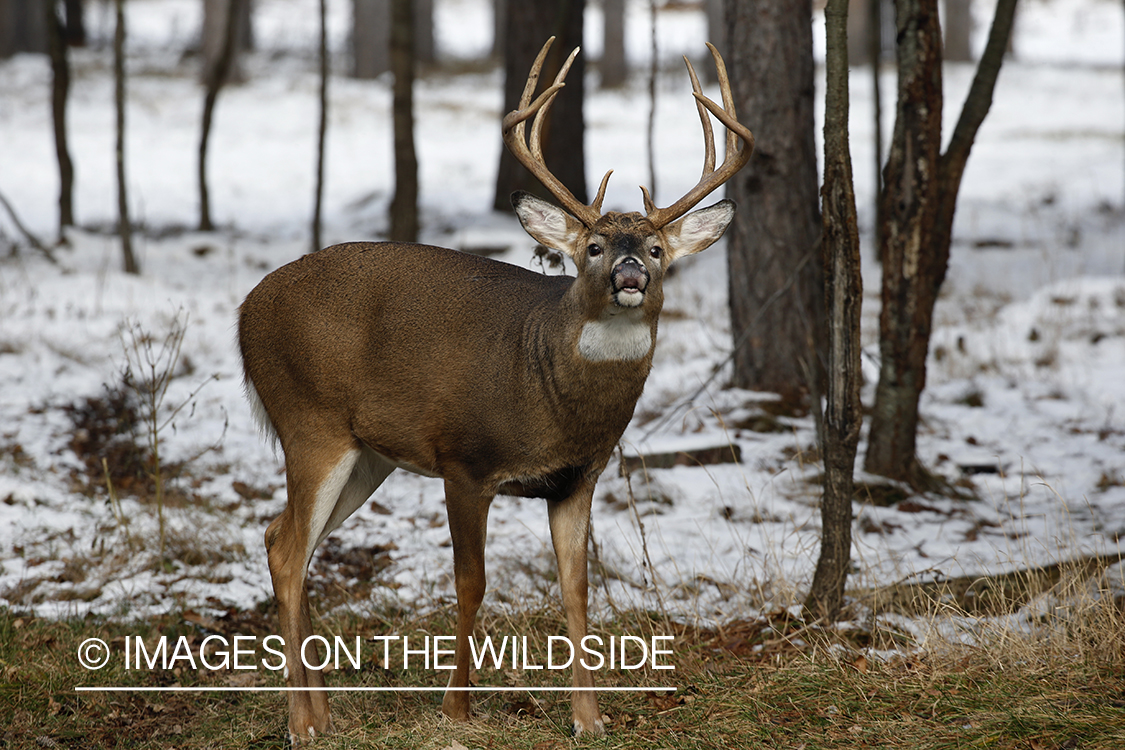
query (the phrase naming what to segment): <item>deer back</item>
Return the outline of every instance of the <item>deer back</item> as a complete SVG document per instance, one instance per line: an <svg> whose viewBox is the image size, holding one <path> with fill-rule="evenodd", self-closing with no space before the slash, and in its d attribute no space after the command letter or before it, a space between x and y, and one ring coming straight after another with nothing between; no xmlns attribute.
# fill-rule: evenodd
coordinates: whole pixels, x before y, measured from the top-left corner
<svg viewBox="0 0 1125 750"><path fill-rule="evenodd" d="M404 467L440 477L452 464L493 485L515 481L529 485L559 472L600 469L628 423L651 366L652 349L636 360L592 361L578 354L579 339L590 314L572 276L547 276L507 264L438 247L390 243L355 243L329 248L304 257L270 274L247 298L240 311L240 342L248 383L252 383L284 448L307 429L345 428L370 447Z"/></svg>

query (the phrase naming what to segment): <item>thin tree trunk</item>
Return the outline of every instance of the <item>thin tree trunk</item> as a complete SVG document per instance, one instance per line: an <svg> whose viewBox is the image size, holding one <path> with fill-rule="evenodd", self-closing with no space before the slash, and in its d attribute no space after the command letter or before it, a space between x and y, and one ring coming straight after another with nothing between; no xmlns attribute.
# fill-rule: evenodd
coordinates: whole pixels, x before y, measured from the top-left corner
<svg viewBox="0 0 1125 750"><path fill-rule="evenodd" d="M952 225L960 182L974 138L989 109L1000 65L1010 36L1016 0L999 0L986 48L946 154L940 155L942 94L941 87L941 39L936 0L899 0L898 15L899 94L894 137L886 171L886 184L883 195L885 245L880 336L881 365L865 463L866 471L908 482L917 489L933 488L935 480L917 460L916 443L919 399L926 382L926 364L934 307L948 267Z"/></svg>
<svg viewBox="0 0 1125 750"><path fill-rule="evenodd" d="M245 0L228 0L226 23L221 51L214 65L208 66L205 84L206 89L198 154L198 178L200 194L200 215L199 230L204 231L212 231L214 227L211 216L206 168L209 139L214 111L221 88L229 79L235 51L239 6Z"/></svg>
<svg viewBox="0 0 1125 750"><path fill-rule="evenodd" d="M63 238L63 228L74 225L73 202L74 167L69 153L66 115L70 82L70 70L67 46L68 33L59 17L56 4L49 0L45 4L47 16L48 46L52 70L52 114L56 155L59 167L60 186L59 199L59 238Z"/></svg>
<svg viewBox="0 0 1125 750"><path fill-rule="evenodd" d="M939 205L934 246L941 259L941 273L937 280L939 287L944 279L951 242L951 229L963 173L978 131L990 109L997 79L1010 38L1013 26L1017 0L999 0L997 6L984 52L979 62L967 97L950 141L939 161Z"/></svg>
<svg viewBox="0 0 1125 750"><path fill-rule="evenodd" d="M883 200L885 244L880 323L881 368L865 465L867 471L922 486L926 476L916 460L917 402L925 384L925 360L932 323L935 264L929 247L937 211L937 168L941 138L942 94L941 59L942 42L936 0L897 0L899 84L895 127L885 173Z"/></svg>
<svg viewBox="0 0 1125 750"><path fill-rule="evenodd" d="M539 92L549 86L572 50L582 44L584 0L544 0L540 2L512 2L506 2L504 114L516 108L533 61L548 37L555 36L556 40L544 62L539 79ZM542 133L541 144L547 168L583 203L588 202L585 178L584 113L585 56L581 54L575 59L567 78L566 88L556 99ZM506 148L501 148L493 206L498 211L511 211L510 195L515 191L524 190L549 200L550 195L534 176L515 159Z"/></svg>
<svg viewBox="0 0 1125 750"><path fill-rule="evenodd" d="M882 97L880 79L882 56L882 12L883 0L869 0L868 8L870 33L869 37L873 95L874 169L874 191L873 195L874 213L873 245L876 259L881 263L882 241L882 207L881 198L883 183L882 171L883 165Z"/></svg>
<svg viewBox="0 0 1125 750"><path fill-rule="evenodd" d="M649 110L646 126L646 154L649 177L648 184L649 191L655 201L657 194L658 184L655 159L655 126L657 106L657 88L659 67L658 60L657 13L656 0L649 0L650 18L650 64L648 80Z"/></svg>
<svg viewBox="0 0 1125 750"><path fill-rule="evenodd" d="M321 249L321 223L324 186L325 149L328 114L329 59L328 55L326 26L327 0L319 0L319 50L320 62L319 113L316 166L316 182L312 225L311 252Z"/></svg>
<svg viewBox="0 0 1125 750"><path fill-rule="evenodd" d="M626 81L628 72L625 51L625 0L603 0L604 28L602 58L599 65L601 77L600 84L602 88L614 88L622 86Z"/></svg>
<svg viewBox="0 0 1125 750"><path fill-rule="evenodd" d="M418 228L417 200L418 196L418 168L413 135L414 122L413 111L414 58L413 9L411 0L392 0L391 37L391 64L393 76L393 119L395 166L395 190L390 209L391 228L390 237L391 241L412 242L417 240Z"/></svg>
<svg viewBox="0 0 1125 750"><path fill-rule="evenodd" d="M732 332L735 344L733 386L778 393L794 408L816 392L824 392L813 380L823 372L824 296L815 140L811 0L727 0L728 53L727 58L736 110L753 118L757 149L749 165L727 183L727 194L739 207L727 236Z"/></svg>
<svg viewBox="0 0 1125 750"><path fill-rule="evenodd" d="M125 160L125 117L126 93L124 49L126 34L124 10L124 0L115 0L114 70L116 123L116 146L115 151L116 161L118 206L119 216L118 228L122 243L123 259L123 268L126 273L139 274L139 268L133 251L127 195Z"/></svg>
<svg viewBox="0 0 1125 750"><path fill-rule="evenodd" d="M972 21L971 0L945 0L944 31L944 47L943 58L948 61L968 62L972 60L971 43Z"/></svg>
<svg viewBox="0 0 1125 750"><path fill-rule="evenodd" d="M821 503L822 530L820 556L805 606L815 618L833 620L842 608L846 580L850 565L853 483L854 466L862 418L860 395L860 321L862 300L859 243L848 134L849 93L848 88L847 25L848 0L829 0L825 10L827 48L824 135L823 235L826 306L828 317L827 366L827 407L824 430L824 493Z"/></svg>

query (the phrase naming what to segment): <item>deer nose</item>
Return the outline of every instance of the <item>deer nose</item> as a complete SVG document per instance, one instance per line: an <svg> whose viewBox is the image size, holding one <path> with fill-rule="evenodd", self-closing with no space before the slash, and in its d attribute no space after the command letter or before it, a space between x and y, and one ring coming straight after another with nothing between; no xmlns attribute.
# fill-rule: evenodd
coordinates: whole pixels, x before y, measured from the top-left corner
<svg viewBox="0 0 1125 750"><path fill-rule="evenodd" d="M649 274L642 264L635 258L627 257L614 267L612 274L613 287L615 291L632 290L643 292L649 280Z"/></svg>

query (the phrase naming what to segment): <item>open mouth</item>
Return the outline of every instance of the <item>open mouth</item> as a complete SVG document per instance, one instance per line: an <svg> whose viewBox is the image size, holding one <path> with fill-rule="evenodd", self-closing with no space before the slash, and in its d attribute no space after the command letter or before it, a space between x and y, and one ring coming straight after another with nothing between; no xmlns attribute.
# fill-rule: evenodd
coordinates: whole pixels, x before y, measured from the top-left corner
<svg viewBox="0 0 1125 750"><path fill-rule="evenodd" d="M649 275L642 265L634 259L626 259L615 267L612 274L612 280L615 301L619 304L626 306L635 306L643 300L644 292L649 280Z"/></svg>

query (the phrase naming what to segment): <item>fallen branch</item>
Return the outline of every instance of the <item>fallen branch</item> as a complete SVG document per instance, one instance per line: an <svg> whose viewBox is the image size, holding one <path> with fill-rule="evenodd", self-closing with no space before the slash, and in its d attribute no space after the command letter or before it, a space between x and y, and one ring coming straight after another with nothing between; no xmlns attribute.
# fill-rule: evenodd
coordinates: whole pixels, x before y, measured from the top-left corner
<svg viewBox="0 0 1125 750"><path fill-rule="evenodd" d="M7 212L16 228L26 239L31 246L43 253L50 262L56 265L59 263L51 251L31 232L22 223L19 219L14 209L1 192L0 194L0 202Z"/></svg>

